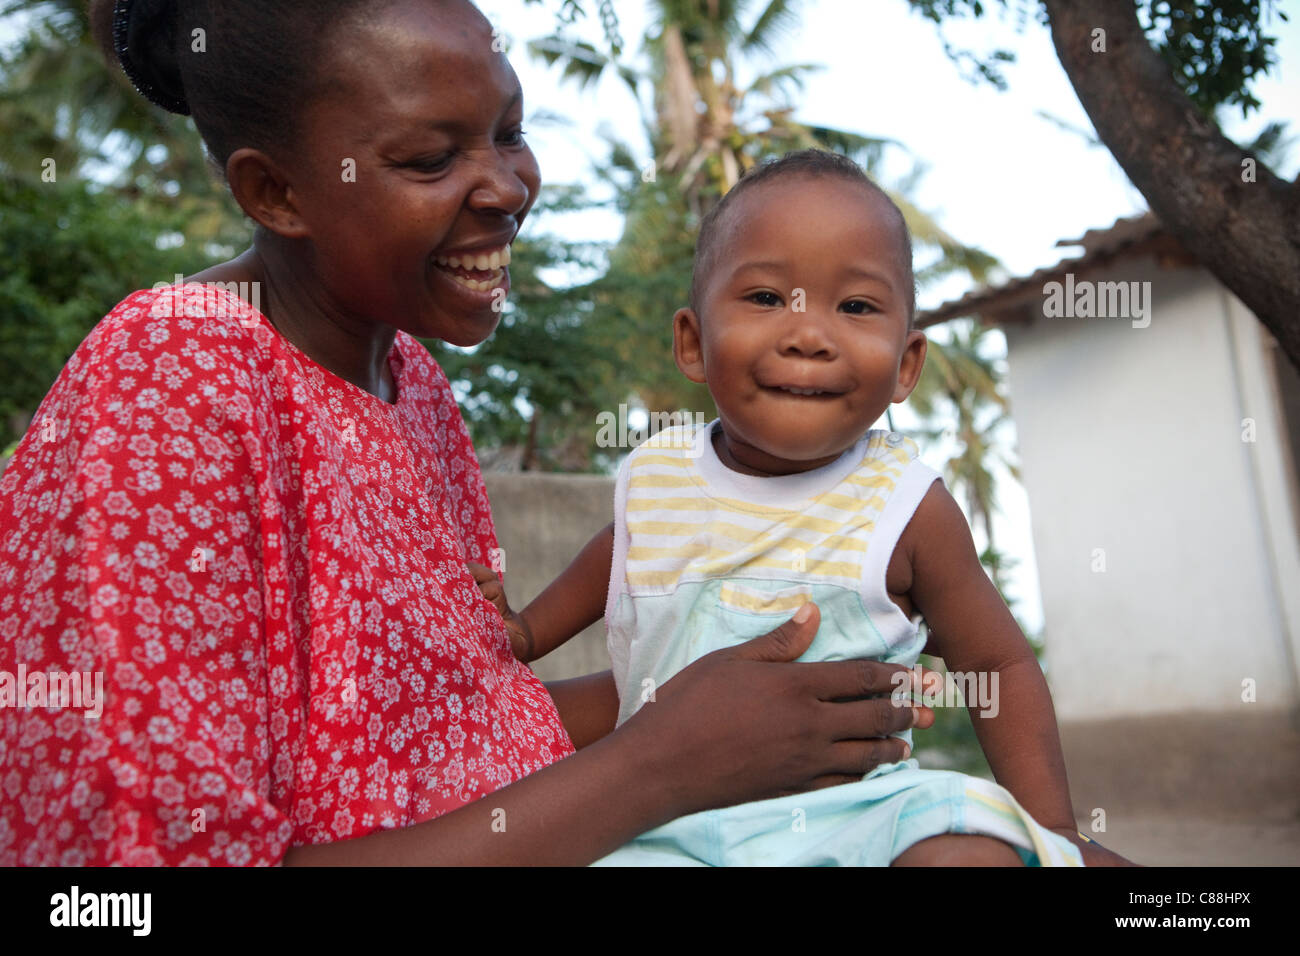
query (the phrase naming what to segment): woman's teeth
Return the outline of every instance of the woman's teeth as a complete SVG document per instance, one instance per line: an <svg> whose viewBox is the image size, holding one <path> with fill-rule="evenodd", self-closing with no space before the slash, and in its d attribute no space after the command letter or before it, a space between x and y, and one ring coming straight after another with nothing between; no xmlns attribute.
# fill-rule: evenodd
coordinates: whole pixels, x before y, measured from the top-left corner
<svg viewBox="0 0 1300 956"><path fill-rule="evenodd" d="M475 255L443 257L434 257L435 264L453 269L475 270L480 271L496 270L503 266L508 266L511 261L510 245L505 245L497 249Z"/></svg>
<svg viewBox="0 0 1300 956"><path fill-rule="evenodd" d="M504 277L504 269L497 269L492 274L491 278L484 280L469 278L446 269L454 281L469 289L476 291L487 291L498 286Z"/></svg>
<svg viewBox="0 0 1300 956"><path fill-rule="evenodd" d="M505 245L497 249L472 255L443 257L434 257L434 263L459 284L468 289L481 292L491 290L499 286L505 277L504 267L509 265L511 261L510 245Z"/></svg>

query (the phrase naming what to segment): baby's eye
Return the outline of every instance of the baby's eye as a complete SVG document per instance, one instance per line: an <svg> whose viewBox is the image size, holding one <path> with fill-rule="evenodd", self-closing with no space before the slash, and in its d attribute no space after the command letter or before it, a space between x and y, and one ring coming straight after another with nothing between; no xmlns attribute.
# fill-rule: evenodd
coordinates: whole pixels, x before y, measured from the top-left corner
<svg viewBox="0 0 1300 956"><path fill-rule="evenodd" d="M781 305L781 299L776 293L769 291L761 291L750 294L747 298L759 305L767 307L773 307Z"/></svg>
<svg viewBox="0 0 1300 956"><path fill-rule="evenodd" d="M872 304L864 300L849 300L841 304L841 309L851 314L867 314L878 311Z"/></svg>

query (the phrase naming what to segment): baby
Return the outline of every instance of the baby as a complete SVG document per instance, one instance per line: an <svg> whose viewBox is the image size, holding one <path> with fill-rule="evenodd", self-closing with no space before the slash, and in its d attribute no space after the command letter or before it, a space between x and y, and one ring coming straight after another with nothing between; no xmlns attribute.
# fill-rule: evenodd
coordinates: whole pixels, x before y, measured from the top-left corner
<svg viewBox="0 0 1300 956"><path fill-rule="evenodd" d="M873 658L913 668L925 642L913 617L929 624L929 647L953 672L984 676L999 700L969 701L974 727L999 785L954 772L922 770L913 759L877 767L858 782L696 814L660 826L600 861L605 864L809 865L1082 864L1064 767L1050 696L1035 656L980 564L964 517L937 473L917 459L916 445L896 432L867 431L892 403L904 401L917 383L926 355L926 337L913 327L915 300L910 237L898 207L847 158L805 150L755 168L722 199L700 225L689 306L674 315L674 354L682 373L709 388L720 414L715 423L667 429L631 452L617 476L614 523L595 537L565 572L523 612L511 612L496 576L480 566L473 571L506 620L518 658L542 657L604 614L622 724L677 672L704 654L766 634L810 601L822 615L817 636L801 661Z"/></svg>

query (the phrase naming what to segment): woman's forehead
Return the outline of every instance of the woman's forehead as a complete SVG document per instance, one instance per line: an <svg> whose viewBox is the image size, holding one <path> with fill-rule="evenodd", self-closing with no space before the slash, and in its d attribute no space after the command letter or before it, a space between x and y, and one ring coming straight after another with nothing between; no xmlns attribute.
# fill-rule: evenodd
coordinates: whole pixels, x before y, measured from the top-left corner
<svg viewBox="0 0 1300 956"><path fill-rule="evenodd" d="M368 113L397 112L404 116L438 105L440 114L455 113L458 108L478 106L480 113L519 93L518 79L495 40L492 26L473 5L463 0L398 0L335 36L325 83L344 99L362 100Z"/></svg>

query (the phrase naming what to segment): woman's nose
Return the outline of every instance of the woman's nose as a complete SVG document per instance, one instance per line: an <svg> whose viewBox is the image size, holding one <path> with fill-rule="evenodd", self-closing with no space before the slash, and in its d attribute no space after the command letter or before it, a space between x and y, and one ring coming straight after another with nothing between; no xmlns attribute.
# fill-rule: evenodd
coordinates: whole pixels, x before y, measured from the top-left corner
<svg viewBox="0 0 1300 956"><path fill-rule="evenodd" d="M509 215L517 215L528 208L536 190L536 177L530 178L530 171L536 171L536 162L529 157L506 156L494 149L480 154L476 182L469 196L469 205L479 211L499 211Z"/></svg>

